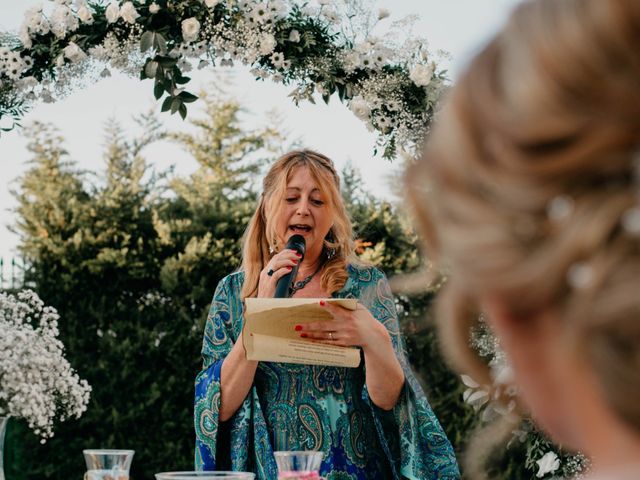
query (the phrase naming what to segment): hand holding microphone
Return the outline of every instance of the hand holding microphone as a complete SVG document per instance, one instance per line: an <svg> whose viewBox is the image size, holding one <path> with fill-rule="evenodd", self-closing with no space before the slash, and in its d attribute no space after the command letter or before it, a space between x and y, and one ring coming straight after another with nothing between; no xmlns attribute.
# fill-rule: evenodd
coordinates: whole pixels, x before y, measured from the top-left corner
<svg viewBox="0 0 640 480"><path fill-rule="evenodd" d="M284 250L275 255L267 264L260 274L260 277L257 296L261 298L286 298L290 296L289 289L296 277L298 268L304 257L306 247L306 243L304 237L300 235L293 235L288 240Z"/></svg>

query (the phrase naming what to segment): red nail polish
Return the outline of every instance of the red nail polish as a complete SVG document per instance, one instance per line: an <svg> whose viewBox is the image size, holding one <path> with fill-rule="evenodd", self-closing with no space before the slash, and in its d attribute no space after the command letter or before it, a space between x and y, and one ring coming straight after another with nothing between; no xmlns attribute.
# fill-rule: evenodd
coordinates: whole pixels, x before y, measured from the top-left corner
<svg viewBox="0 0 640 480"><path fill-rule="evenodd" d="M306 338L308 335L305 333L301 333L300 335L302 338Z"/></svg>
<svg viewBox="0 0 640 480"><path fill-rule="evenodd" d="M293 267L289 266L285 268L289 269L287 270L292 270Z"/></svg>
<svg viewBox="0 0 640 480"><path fill-rule="evenodd" d="M320 300L320 303L319 301L320 306L324 306L325 305L325 301L324 300Z"/></svg>
<svg viewBox="0 0 640 480"><path fill-rule="evenodd" d="M303 256L302 255L300 252L296 252L296 255L299 257Z"/></svg>
<svg viewBox="0 0 640 480"><path fill-rule="evenodd" d="M303 328L302 327L301 325L295 325L295 331L299 331Z"/></svg>

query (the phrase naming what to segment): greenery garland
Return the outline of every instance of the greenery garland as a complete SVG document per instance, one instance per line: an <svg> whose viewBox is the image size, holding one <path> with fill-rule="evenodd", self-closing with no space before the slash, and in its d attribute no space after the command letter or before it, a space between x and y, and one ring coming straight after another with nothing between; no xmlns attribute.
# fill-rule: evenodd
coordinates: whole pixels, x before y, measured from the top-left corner
<svg viewBox="0 0 640 480"><path fill-rule="evenodd" d="M334 92L372 130L376 130L384 158L395 158L398 147L415 154L433 117L438 99L446 83L445 73L431 57L423 40L407 36L407 24L395 23L396 31L383 39L370 36L374 25L390 15L386 10L376 11L361 0L347 0L343 3L317 0L317 4L298 3L294 0L148 0L126 1L56 0L48 13L39 7L28 10L18 35L0 33L0 120L11 122L1 130L12 130L34 101L52 102L72 91L75 79L110 75L111 68L154 81L154 97L162 102L162 110L187 116L187 105L198 98L184 88L191 79L185 75L195 63L201 68L218 64L224 66L240 62L250 66L257 79L267 78L295 87L290 95L296 103L302 100L314 101L314 93L319 93L326 103ZM402 42L397 41L403 32L406 37Z"/></svg>

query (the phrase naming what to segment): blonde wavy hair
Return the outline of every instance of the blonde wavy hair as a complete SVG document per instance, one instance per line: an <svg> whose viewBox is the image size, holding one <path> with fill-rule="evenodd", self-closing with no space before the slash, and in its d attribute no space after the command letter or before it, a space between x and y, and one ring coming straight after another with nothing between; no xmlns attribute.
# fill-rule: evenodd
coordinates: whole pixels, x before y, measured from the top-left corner
<svg viewBox="0 0 640 480"><path fill-rule="evenodd" d="M553 309L566 327L567 348L580 353L594 370L611 409L627 424L640 432L640 353L640 239L622 227L621 219L629 209L640 206L640 193L634 185L633 160L640 155L640 2L625 0L539 0L524 2L515 9L504 29L478 55L452 90L422 158L409 169L405 179L429 258L448 272L449 279L439 296L437 316L444 350L455 368L486 384L491 384L488 368L469 344L470 332L478 322L479 300L489 294L501 298L512 312L524 318L544 309ZM588 266L589 281L577 286L568 281L568 273L577 265ZM570 206L561 217L549 211L559 199Z"/></svg>
<svg viewBox="0 0 640 480"><path fill-rule="evenodd" d="M329 214L334 220L330 233L324 241L325 252L331 249L335 252L330 259L326 259L321 274L321 286L330 294L341 289L347 281L348 275L346 268L348 263L358 263L354 248L352 225L341 196L340 187L340 180L332 161L327 157L311 150L304 149L290 152L280 157L269 170L263 181L263 191L256 210L243 237L243 256L241 268L245 276L241 294L242 298L256 296L260 273L272 256L271 251L282 248L276 233L276 228L279 211L284 204L287 184L294 170L299 167L308 168L330 210Z"/></svg>

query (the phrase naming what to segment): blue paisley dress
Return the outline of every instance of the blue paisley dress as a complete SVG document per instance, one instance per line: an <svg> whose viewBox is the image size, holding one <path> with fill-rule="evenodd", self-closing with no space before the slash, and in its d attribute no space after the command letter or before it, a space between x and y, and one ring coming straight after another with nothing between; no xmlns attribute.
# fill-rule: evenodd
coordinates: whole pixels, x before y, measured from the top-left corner
<svg viewBox="0 0 640 480"><path fill-rule="evenodd" d="M203 369L196 377L194 419L196 435L195 468L199 470L234 470L255 472L258 480L273 480L278 477L273 452L279 450L318 450L325 453L320 473L329 480L410 479L414 480L459 479L460 475L452 447L427 401L422 389L410 370L400 335L394 300L385 276L376 268L349 265L349 278L343 289L334 294L334 298L356 298L387 328L405 376L405 384L396 406L390 411L381 410L370 400L365 382L364 360L357 369L267 362L259 362L252 388L241 406L228 422L218 422L221 365L240 333L243 325L243 305L240 295L244 273L236 272L222 279L215 292L205 329L202 352L204 361Z"/></svg>

